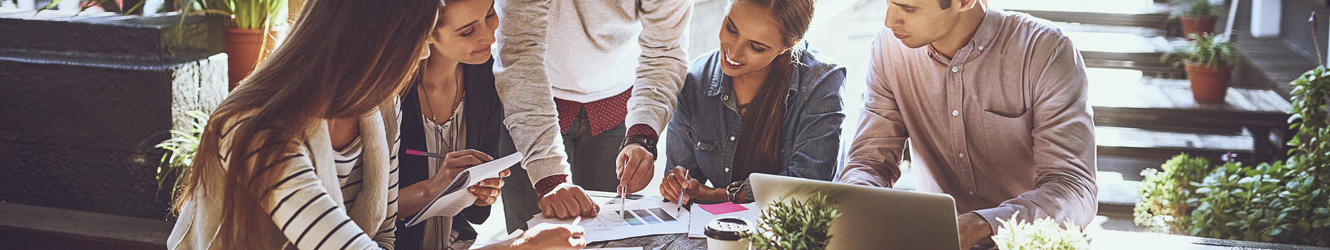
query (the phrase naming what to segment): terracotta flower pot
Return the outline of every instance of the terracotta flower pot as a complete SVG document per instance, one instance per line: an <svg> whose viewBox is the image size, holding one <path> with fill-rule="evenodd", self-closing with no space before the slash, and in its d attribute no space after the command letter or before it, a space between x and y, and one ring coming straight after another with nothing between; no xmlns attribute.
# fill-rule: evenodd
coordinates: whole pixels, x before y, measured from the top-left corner
<svg viewBox="0 0 1330 250"><path fill-rule="evenodd" d="M1230 69L1226 66L1213 66L1199 65L1187 62L1185 68L1190 84L1194 99L1199 103L1223 103L1227 92L1230 75Z"/></svg>
<svg viewBox="0 0 1330 250"><path fill-rule="evenodd" d="M1197 35L1214 32L1215 20L1214 16L1191 17L1187 16L1179 17L1183 31L1183 36L1188 40L1192 40L1191 36L1194 34Z"/></svg>
<svg viewBox="0 0 1330 250"><path fill-rule="evenodd" d="M259 29L237 29L227 28L225 31L225 44L224 50L228 55L228 75L230 84L228 90L234 89L240 81L247 77L264 58L272 51L275 45L276 30L268 32L268 38L265 39L263 30Z"/></svg>

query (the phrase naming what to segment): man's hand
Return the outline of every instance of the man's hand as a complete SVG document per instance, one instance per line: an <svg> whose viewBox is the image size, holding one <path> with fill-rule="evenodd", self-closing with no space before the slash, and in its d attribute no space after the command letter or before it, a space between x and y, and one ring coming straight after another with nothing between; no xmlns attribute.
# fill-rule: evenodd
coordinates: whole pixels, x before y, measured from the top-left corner
<svg viewBox="0 0 1330 250"><path fill-rule="evenodd" d="M655 159L653 155L640 145L635 143L631 143L622 148L616 160L616 172L620 181L620 186L615 190L626 190L626 193L633 193L642 190L649 184L653 177L654 163Z"/></svg>
<svg viewBox="0 0 1330 250"><path fill-rule="evenodd" d="M972 211L961 215L957 218L958 222L958 228L961 246L960 247L961 250L967 250L981 242L989 239L992 234L992 230L989 224L980 216Z"/></svg>
<svg viewBox="0 0 1330 250"><path fill-rule="evenodd" d="M548 218L566 219L581 216L594 217L599 211L599 206L592 201L584 192L581 187L568 183L563 183L542 197L539 202L539 207L542 211L542 215Z"/></svg>

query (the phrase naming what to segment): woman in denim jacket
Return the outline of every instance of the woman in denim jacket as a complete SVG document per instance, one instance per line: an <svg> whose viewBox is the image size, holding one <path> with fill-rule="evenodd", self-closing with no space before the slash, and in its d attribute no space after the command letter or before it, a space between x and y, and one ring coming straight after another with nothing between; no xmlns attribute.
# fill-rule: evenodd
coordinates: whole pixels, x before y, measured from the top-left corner
<svg viewBox="0 0 1330 250"><path fill-rule="evenodd" d="M663 196L672 201L682 198L683 203L694 201L710 203L729 200L738 203L752 202L752 194L746 179L752 173L774 174L828 181L832 179L836 166L841 124L845 117L842 111L841 89L846 73L844 68L812 49L802 38L812 18L813 0L739 0L732 3L720 31L720 48L698 59L691 65L672 120L667 128L667 164L675 168L667 170L660 189ZM702 184L711 181L711 187Z"/></svg>

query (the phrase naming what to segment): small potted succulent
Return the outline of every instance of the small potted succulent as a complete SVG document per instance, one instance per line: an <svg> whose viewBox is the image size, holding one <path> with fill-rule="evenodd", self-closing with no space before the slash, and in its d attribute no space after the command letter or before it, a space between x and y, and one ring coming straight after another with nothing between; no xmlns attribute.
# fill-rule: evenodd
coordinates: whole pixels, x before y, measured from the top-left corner
<svg viewBox="0 0 1330 250"><path fill-rule="evenodd" d="M1173 65L1185 65L1185 70L1191 85L1194 99L1199 103L1223 103L1227 92L1230 75L1230 67L1235 59L1234 52L1237 46L1226 38L1214 34L1192 35L1193 40L1186 45L1176 51L1165 53L1162 60Z"/></svg>
<svg viewBox="0 0 1330 250"><path fill-rule="evenodd" d="M840 214L834 203L829 201L826 195L816 193L802 201L791 198L785 198L768 206L761 212L756 230L739 234L751 244L751 249L760 250L774 249L791 250L818 250L825 249L831 238L830 232L831 224Z"/></svg>
<svg viewBox="0 0 1330 250"><path fill-rule="evenodd" d="M1214 12L1215 10L1213 4L1208 0L1178 0L1173 3L1174 9L1173 16L1177 18L1180 22L1183 30L1183 36L1190 40L1193 35L1200 35L1214 32L1215 22L1216 18Z"/></svg>

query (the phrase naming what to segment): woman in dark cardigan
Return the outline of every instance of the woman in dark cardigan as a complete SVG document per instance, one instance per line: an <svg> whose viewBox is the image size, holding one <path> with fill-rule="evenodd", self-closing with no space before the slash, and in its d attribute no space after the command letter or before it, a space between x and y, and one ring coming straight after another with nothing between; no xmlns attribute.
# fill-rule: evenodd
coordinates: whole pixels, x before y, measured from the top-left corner
<svg viewBox="0 0 1330 250"><path fill-rule="evenodd" d="M480 0L448 0L431 39L431 54L423 63L421 70L403 97L402 102L400 161L401 217L409 218L442 191L456 174L467 167L515 152L502 121L502 105L496 90L489 47L494 43L494 29L497 25L497 18L492 7L492 1ZM396 249L467 249L478 235L470 223L480 224L490 216L490 205L496 202L502 182L500 178L491 178L468 190L478 197L474 204L453 217L436 217L410 227L398 225ZM407 154L406 149L447 154L447 159L430 158Z"/></svg>

